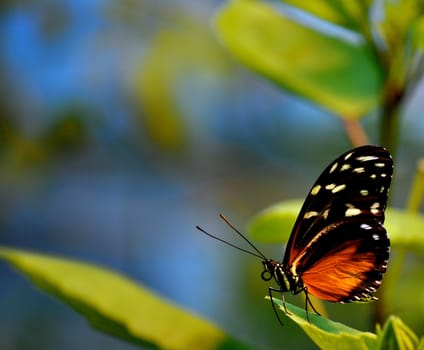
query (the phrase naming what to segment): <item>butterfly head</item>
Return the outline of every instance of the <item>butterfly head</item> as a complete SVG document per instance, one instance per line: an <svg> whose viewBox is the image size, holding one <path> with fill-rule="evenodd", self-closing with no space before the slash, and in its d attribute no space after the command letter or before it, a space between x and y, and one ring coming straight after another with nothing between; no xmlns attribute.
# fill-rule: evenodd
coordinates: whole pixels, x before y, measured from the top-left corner
<svg viewBox="0 0 424 350"><path fill-rule="evenodd" d="M272 279L274 279L280 287L282 292L286 292L288 291L295 290L295 281L292 277L289 271L285 271L284 266L276 261L271 259L267 259L262 261L264 269L261 274L261 278L265 281L269 281Z"/></svg>

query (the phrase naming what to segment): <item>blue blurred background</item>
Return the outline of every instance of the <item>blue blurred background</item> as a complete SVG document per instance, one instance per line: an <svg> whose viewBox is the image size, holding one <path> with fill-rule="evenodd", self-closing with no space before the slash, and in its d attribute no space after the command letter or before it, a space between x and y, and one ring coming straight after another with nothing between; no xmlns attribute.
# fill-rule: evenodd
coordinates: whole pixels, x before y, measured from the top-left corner
<svg viewBox="0 0 424 350"><path fill-rule="evenodd" d="M281 330L268 303L263 299L267 285L260 280L261 263L203 236L193 228L198 224L229 239L236 239L217 216L222 211L243 231L251 215L280 200L304 196L327 162L350 147L339 119L282 92L273 85L238 65L221 47L213 32L212 17L223 1L166 0L156 1L63 0L59 1L3 1L0 6L0 180L0 237L2 244L86 260L123 272L166 298L211 320L234 335L263 349L314 347L299 330L290 324ZM0 266L0 349L132 349L136 347L91 330L82 318L64 305L32 288L30 284L3 262ZM424 109L421 88L405 108L392 204L403 207L418 155L422 157L424 124L418 113ZM339 320L362 329L373 330L362 315L370 311L368 306L334 305L332 309ZM370 115L363 122L373 141L377 142L378 120ZM271 257L282 259L283 246L259 246ZM300 303L300 298L288 299Z"/></svg>

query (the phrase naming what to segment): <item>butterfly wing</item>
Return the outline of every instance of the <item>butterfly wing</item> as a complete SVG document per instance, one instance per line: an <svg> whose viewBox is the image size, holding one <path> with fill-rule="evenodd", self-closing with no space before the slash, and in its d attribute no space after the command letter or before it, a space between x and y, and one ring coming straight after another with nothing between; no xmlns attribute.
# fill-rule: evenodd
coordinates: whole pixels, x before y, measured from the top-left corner
<svg viewBox="0 0 424 350"><path fill-rule="evenodd" d="M294 276L300 276L310 292L324 300L337 301L364 300L378 287L387 264L390 243L383 225L385 208L393 170L393 163L389 152L382 147L374 146L362 146L345 153L338 158L325 169L311 189L300 212L287 245L283 263Z"/></svg>
<svg viewBox="0 0 424 350"><path fill-rule="evenodd" d="M296 262L296 273L301 276L304 286L308 287L308 292L324 300L335 302L344 302L369 300L380 285L383 275L386 270L390 247L390 243L385 230L380 223L374 220L365 224L358 220L347 220L330 226L314 241L305 249L306 253Z"/></svg>

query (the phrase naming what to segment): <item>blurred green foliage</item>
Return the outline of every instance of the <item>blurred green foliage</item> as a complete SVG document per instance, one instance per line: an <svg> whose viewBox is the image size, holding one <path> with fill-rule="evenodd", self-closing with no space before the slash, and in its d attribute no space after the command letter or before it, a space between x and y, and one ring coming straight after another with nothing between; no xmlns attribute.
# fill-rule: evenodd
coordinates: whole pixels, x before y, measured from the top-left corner
<svg viewBox="0 0 424 350"><path fill-rule="evenodd" d="M231 72L231 65L227 57L212 35L211 31L202 24L187 17L182 16L177 19L176 28L160 30L153 39L148 53L144 59L139 71L135 78L135 85L137 101L140 107L139 119L151 140L160 148L165 151L173 153L185 150L189 139L190 124L189 119L184 115L186 111L178 97L178 89L194 76L205 79L218 76L222 79ZM194 91L191 96L194 102L199 96Z"/></svg>

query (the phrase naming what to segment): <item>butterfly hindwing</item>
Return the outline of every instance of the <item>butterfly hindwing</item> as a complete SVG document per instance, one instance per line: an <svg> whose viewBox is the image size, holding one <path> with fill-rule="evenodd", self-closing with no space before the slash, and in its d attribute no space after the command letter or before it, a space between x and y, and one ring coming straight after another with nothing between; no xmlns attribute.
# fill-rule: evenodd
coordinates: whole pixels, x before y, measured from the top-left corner
<svg viewBox="0 0 424 350"><path fill-rule="evenodd" d="M389 241L385 229L375 220L366 224L359 220L352 219L335 223L329 227L327 232L323 232L321 236L310 244L306 249L307 253L298 260L296 273L300 275L304 284L310 293L324 300L336 302L345 302L365 300L369 300L380 285L383 275L386 270L389 256Z"/></svg>
<svg viewBox="0 0 424 350"><path fill-rule="evenodd" d="M378 287L388 261L389 240L383 226L385 209L393 170L393 163L389 152L382 147L374 146L362 146L345 153L338 158L325 169L311 189L297 219L287 246L283 264L294 275L301 276L304 284L311 293L325 300L340 301L365 300Z"/></svg>

